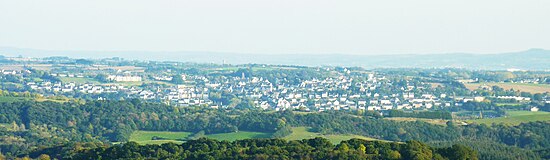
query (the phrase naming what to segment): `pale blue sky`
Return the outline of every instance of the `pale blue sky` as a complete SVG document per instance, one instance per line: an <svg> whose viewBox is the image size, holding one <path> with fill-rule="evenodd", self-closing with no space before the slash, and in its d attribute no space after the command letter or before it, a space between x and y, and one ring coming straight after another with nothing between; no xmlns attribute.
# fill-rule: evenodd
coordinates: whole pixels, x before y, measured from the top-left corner
<svg viewBox="0 0 550 160"><path fill-rule="evenodd" d="M205 51L273 54L284 53L334 53L357 54L436 53L461 52L490 53L525 50L531 48L541 48L550 49L550 0L381 0L377 1L365 0L0 0L0 46L56 50L126 50L149 51Z"/></svg>

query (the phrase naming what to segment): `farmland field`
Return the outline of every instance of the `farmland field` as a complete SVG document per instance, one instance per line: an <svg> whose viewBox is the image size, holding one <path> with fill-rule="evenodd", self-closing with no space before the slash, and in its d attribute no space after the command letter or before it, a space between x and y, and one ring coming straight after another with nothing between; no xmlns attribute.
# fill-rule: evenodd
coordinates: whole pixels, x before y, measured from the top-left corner
<svg viewBox="0 0 550 160"><path fill-rule="evenodd" d="M509 111L505 117L494 118L490 118L473 120L468 121L468 122L472 122L488 124L497 123L501 123L509 125L518 125L521 123L536 121L550 121L550 112L546 112L538 111L540 112L522 111Z"/></svg>
<svg viewBox="0 0 550 160"><path fill-rule="evenodd" d="M20 97L10 97L0 96L0 102L14 102L27 100L30 98Z"/></svg>
<svg viewBox="0 0 550 160"><path fill-rule="evenodd" d="M431 84L429 85L433 88L436 88L440 86L445 86L445 85L441 83L429 83L427 84Z"/></svg>
<svg viewBox="0 0 550 160"><path fill-rule="evenodd" d="M493 86L498 86L506 90L512 89L526 92L537 93L541 93L550 92L550 85L546 84L536 84L518 83L465 83L466 88L473 90L477 89L479 86L486 85L490 87Z"/></svg>
<svg viewBox="0 0 550 160"><path fill-rule="evenodd" d="M387 118L383 118L385 119L395 121L421 121L433 124L440 125L447 125L445 124L449 121L448 120L440 119L434 119L420 118L402 117L389 117Z"/></svg>
<svg viewBox="0 0 550 160"><path fill-rule="evenodd" d="M292 131L294 132L290 135L285 137L282 139L290 140L294 140L309 139L317 137L321 137L329 139L332 143L336 144L339 143L344 140L348 140L354 138L369 140L378 140L376 139L362 136L358 135L323 135L319 133L308 131L308 128L304 127L293 127Z"/></svg>
<svg viewBox="0 0 550 160"><path fill-rule="evenodd" d="M70 101L68 100L70 99L56 99L40 97L40 98L21 97L16 97L0 96L0 102L15 102L24 101L33 100L39 102L49 101L61 103Z"/></svg>
<svg viewBox="0 0 550 160"><path fill-rule="evenodd" d="M142 144L159 144L171 142L176 143L183 143L180 141L188 138L192 133L190 132L181 132L159 131L135 131L130 137L129 141L133 141ZM271 138L271 133L241 131L238 132L226 133L214 134L204 135L208 138L220 140L226 140L231 141L244 139L255 138ZM154 136L162 138L161 140L151 140Z"/></svg>
<svg viewBox="0 0 550 160"><path fill-rule="evenodd" d="M177 140L180 139L185 139L190 135L193 133L189 132L179 132L159 131L134 131L130 137L129 141L133 141L138 143L141 144L159 144L171 142L177 143L181 143L182 142ZM151 139L155 136L162 138L164 139L162 140L153 140Z"/></svg>
<svg viewBox="0 0 550 160"><path fill-rule="evenodd" d="M135 131L130 137L129 141L133 141L142 144L159 144L171 142L176 143L180 143L187 138L193 133L189 132L180 132L158 131ZM376 139L362 136L358 135L324 135L317 133L309 131L306 127L293 127L293 133L290 135L282 138L288 140L294 140L309 139L317 137L321 137L329 139L331 142L336 144L342 141L347 140L354 138L369 140L378 140ZM271 138L272 133L255 132L243 131L238 132L210 134L204 136L211 139L232 141L244 139L261 138ZM162 140L151 140L155 136L162 138Z"/></svg>
<svg viewBox="0 0 550 160"><path fill-rule="evenodd" d="M16 64L14 65L0 65L0 69L7 70L24 70L26 68L32 68L38 70L43 70L48 71L52 69L52 64L24 64L26 65L20 64Z"/></svg>
<svg viewBox="0 0 550 160"><path fill-rule="evenodd" d="M525 104L519 103L495 103L496 106L516 106L520 107Z"/></svg>
<svg viewBox="0 0 550 160"><path fill-rule="evenodd" d="M90 78L76 77L60 77L60 80L65 83L72 82L79 84L88 83L96 84L100 84L101 83L96 80Z"/></svg>

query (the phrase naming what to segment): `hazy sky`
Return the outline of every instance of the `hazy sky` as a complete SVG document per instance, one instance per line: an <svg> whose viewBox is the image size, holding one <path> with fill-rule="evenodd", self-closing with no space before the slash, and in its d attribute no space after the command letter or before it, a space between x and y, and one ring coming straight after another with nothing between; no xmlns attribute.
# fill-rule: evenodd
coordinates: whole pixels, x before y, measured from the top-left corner
<svg viewBox="0 0 550 160"><path fill-rule="evenodd" d="M0 0L0 46L56 50L128 50L151 51L207 51L275 54L280 53L336 53L361 54L426 53L467 52L489 53L524 50L531 48L541 48L550 49L550 0L381 0L377 1L365 0Z"/></svg>

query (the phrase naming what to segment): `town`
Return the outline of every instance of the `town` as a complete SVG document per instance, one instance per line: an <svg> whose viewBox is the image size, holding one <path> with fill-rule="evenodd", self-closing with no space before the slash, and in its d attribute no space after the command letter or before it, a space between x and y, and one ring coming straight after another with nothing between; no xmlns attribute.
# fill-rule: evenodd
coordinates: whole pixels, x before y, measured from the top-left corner
<svg viewBox="0 0 550 160"><path fill-rule="evenodd" d="M213 108L232 108L236 107L278 111L289 110L305 112L319 112L331 110L439 110L446 108L459 107L468 102L496 102L503 105L522 105L524 110L538 111L540 107L550 102L548 94L550 79L547 72L533 74L523 71L501 71L489 72L495 76L484 76L484 71L471 71L456 69L444 69L420 70L406 73L398 69L389 69L367 70L355 67L312 67L250 64L246 65L200 64L175 62L127 61L120 58L110 58L98 60L74 59L63 57L34 58L12 57L4 57L8 62L1 66L2 90L10 91L39 93L48 96L60 96L100 100L114 100L136 98L178 106L199 106ZM522 86L537 85L542 89L532 93L528 90L513 90L518 88L504 89L498 86L490 86L500 82ZM467 76L456 76L456 73L478 75L478 77Z"/></svg>

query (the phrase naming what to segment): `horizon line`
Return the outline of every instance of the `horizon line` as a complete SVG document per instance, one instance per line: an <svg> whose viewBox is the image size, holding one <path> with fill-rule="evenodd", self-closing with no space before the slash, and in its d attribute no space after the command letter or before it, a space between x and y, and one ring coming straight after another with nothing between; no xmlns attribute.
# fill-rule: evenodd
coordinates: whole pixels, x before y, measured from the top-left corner
<svg viewBox="0 0 550 160"><path fill-rule="evenodd" d="M416 53L385 53L365 54L343 53L307 53L303 52L299 53L268 53L236 52L214 51L201 51L185 50L169 51L155 50L157 51L149 50L94 50L84 50L86 49L79 50L69 49L65 50L61 49L42 49L23 47L0 46L0 51L5 49L22 50L31 50L39 52L41 51L46 52L94 52L98 53L119 52L127 52L160 53L194 53L192 52L201 53L214 53L225 54L258 55L262 56L285 55L335 55L358 56L394 56L419 55L434 55L457 54L461 54L484 55L491 55L502 54L523 52L530 51L550 51L550 50L543 48L531 48L520 50L515 51L495 52L488 53L472 52L463 52L459 51L447 52ZM49 56L41 56L44 57L50 57L55 55ZM0 55L4 55L6 53L0 53ZM69 56L68 54L64 56Z"/></svg>

